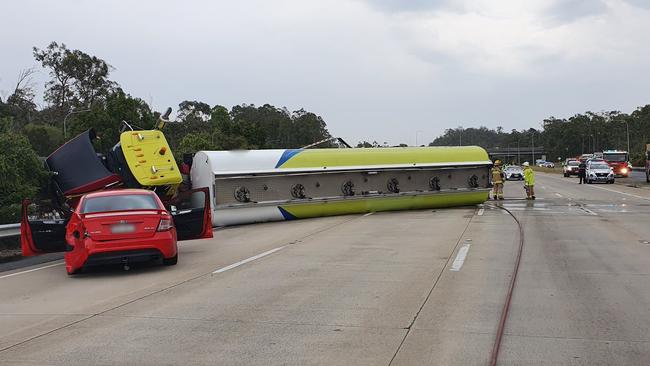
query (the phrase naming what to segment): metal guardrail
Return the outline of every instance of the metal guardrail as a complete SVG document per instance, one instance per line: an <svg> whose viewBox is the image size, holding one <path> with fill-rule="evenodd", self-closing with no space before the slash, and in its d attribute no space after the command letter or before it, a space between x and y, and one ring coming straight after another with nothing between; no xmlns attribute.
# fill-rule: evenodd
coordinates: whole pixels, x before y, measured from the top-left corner
<svg viewBox="0 0 650 366"><path fill-rule="evenodd" d="M0 238L2 238L16 236L20 235L20 223L17 223L13 224L8 224L0 225Z"/></svg>

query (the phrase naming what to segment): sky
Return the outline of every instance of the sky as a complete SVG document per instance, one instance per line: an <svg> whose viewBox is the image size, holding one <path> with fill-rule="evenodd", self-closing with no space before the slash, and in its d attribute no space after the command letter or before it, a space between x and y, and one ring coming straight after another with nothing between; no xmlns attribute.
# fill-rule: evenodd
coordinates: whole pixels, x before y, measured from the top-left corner
<svg viewBox="0 0 650 366"><path fill-rule="evenodd" d="M44 48L53 40L102 58L115 68L110 76L130 94L141 98L160 111L186 100L199 100L211 105L266 104L296 110L302 108L324 117L331 134L355 143L360 140L411 144L425 144L449 128L488 126L509 129L540 128L544 117L566 118L585 111L631 111L650 102L650 0L409 0L279 0L199 1L143 0L137 1L23 0L3 2L0 18L0 97L8 96L21 70L35 65L31 47ZM41 91L49 75L41 68L33 82Z"/></svg>

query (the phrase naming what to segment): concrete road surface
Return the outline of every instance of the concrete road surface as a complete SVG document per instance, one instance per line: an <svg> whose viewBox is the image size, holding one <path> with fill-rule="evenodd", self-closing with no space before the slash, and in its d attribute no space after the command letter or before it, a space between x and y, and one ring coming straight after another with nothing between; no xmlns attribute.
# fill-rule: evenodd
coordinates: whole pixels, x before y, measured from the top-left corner
<svg viewBox="0 0 650 366"><path fill-rule="evenodd" d="M499 356L500 365L648 365L650 356L650 191L621 185L578 185L576 180L540 173L537 177L537 201L524 201L521 182L507 182L505 190L507 200L478 207L358 215L243 226L217 230L214 239L182 242L179 263L176 267L140 267L127 272L112 267L68 278L60 261L0 273L0 365L488 365L519 242L518 226L504 208L513 213L523 225L525 241L523 256Z"/></svg>

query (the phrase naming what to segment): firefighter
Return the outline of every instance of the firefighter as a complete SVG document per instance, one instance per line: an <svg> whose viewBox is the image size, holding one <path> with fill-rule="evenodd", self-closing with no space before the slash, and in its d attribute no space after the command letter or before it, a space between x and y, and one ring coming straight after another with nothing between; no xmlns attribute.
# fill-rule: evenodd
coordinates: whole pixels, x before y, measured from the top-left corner
<svg viewBox="0 0 650 366"><path fill-rule="evenodd" d="M524 187L526 191L527 195L527 200L535 200L535 196L534 189L535 181L534 172L527 161L523 163L524 169Z"/></svg>
<svg viewBox="0 0 650 366"><path fill-rule="evenodd" d="M493 194L495 200L504 200L503 193L504 177L504 173L502 169L500 160L495 160L494 165L491 171L493 186Z"/></svg>

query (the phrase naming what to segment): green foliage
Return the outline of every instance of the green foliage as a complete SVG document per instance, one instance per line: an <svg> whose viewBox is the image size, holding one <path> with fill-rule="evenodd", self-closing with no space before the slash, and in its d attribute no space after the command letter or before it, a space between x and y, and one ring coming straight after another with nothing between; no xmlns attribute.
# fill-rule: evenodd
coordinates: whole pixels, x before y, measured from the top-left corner
<svg viewBox="0 0 650 366"><path fill-rule="evenodd" d="M20 204L23 198L34 197L38 191L40 187L44 186L47 176L37 156L26 137L19 134L2 132L0 135L0 144L3 148L0 151L0 192L0 223L14 223L19 221L20 209Z"/></svg>
<svg viewBox="0 0 650 366"><path fill-rule="evenodd" d="M182 138L177 148L172 151L177 159L181 158L183 154L190 153L194 153L200 150L214 150L213 145L211 141L211 136L205 133L189 133Z"/></svg>
<svg viewBox="0 0 650 366"><path fill-rule="evenodd" d="M32 147L39 156L46 157L59 147L64 142L63 133L59 128L48 125L40 124L32 124L25 125L22 132L28 139Z"/></svg>
<svg viewBox="0 0 650 366"><path fill-rule="evenodd" d="M478 145L486 148L505 147L515 148L519 145L523 147L538 146L543 146L548 160L564 159L582 154L614 149L628 151L627 138L629 129L630 146L629 151L634 165L641 165L643 155L650 138L650 105L639 108L630 114L623 113L616 111L596 113L590 112L575 115L567 119L559 119L551 116L543 121L543 129L539 130L531 129L518 131L513 130L509 133L484 127L463 129L462 127L446 130L444 134L433 141L429 146L452 145Z"/></svg>
<svg viewBox="0 0 650 366"><path fill-rule="evenodd" d="M125 93L120 88L108 95L103 105L95 105L90 111L72 115L67 121L69 137L73 137L82 132L90 128L95 129L98 139L95 143L96 149L101 152L109 150L112 147L119 141L120 129L123 126L122 121L126 121L135 129L151 129L156 121L156 117L147 104L139 98L135 98Z"/></svg>

